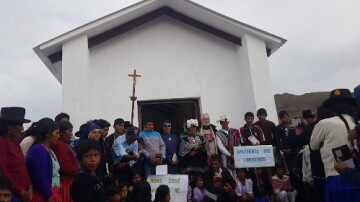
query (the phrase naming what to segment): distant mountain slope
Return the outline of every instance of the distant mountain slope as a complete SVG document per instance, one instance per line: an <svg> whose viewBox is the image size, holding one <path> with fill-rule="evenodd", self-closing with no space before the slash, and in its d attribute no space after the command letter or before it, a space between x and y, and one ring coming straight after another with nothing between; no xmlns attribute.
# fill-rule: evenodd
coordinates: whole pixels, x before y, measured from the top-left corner
<svg viewBox="0 0 360 202"><path fill-rule="evenodd" d="M313 93L308 93L301 95L295 95L287 93L282 94L278 94L274 95L277 109L278 112L282 110L287 110L291 118L296 117L301 117L302 115L302 111L307 109L311 109L313 113L317 113L316 112L317 107L321 105L324 100L329 97L329 92L311 92Z"/></svg>

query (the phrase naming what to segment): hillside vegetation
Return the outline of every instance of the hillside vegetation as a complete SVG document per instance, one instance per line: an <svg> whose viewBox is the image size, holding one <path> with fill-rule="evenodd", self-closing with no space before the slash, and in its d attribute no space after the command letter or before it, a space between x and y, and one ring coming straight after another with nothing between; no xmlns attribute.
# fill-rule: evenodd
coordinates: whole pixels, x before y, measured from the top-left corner
<svg viewBox="0 0 360 202"><path fill-rule="evenodd" d="M287 93L281 94L276 94L275 96L275 100L278 113L281 110L285 110L289 112L290 117L301 117L302 115L302 111L307 109L311 109L313 113L317 113L316 112L317 107L321 105L323 101L329 97L329 92L311 92L313 93L308 93L301 95L295 95Z"/></svg>

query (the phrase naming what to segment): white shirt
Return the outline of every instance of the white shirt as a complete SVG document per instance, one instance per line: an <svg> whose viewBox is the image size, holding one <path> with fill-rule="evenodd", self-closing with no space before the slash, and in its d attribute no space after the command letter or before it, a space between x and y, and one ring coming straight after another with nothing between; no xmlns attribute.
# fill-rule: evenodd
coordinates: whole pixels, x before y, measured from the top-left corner
<svg viewBox="0 0 360 202"><path fill-rule="evenodd" d="M333 176L338 176L339 174L334 167L334 163L335 159L332 152L332 149L343 145L347 145L351 149L351 144L348 140L348 132L346 127L344 123L338 116L326 119L325 119L316 124L312 133L310 144L310 148L313 150L320 150L322 160L324 164L325 172L326 177ZM355 127L355 123L349 115L343 115L345 119L348 123L350 129ZM324 143L322 148L319 147L322 142Z"/></svg>
<svg viewBox="0 0 360 202"><path fill-rule="evenodd" d="M250 178L246 178L245 181L245 185L242 185L239 179L236 176L235 180L236 182L236 186L235 191L238 196L240 196L246 193L252 193L253 191L253 183L251 179Z"/></svg>
<svg viewBox="0 0 360 202"><path fill-rule="evenodd" d="M217 136L216 135L216 140L218 149L221 151L222 155L224 155L228 157L232 156L231 155L224 145L223 144L219 137Z"/></svg>
<svg viewBox="0 0 360 202"><path fill-rule="evenodd" d="M32 136L28 136L24 138L20 144L21 149L24 156L25 158L30 148L33 144L35 141L35 140Z"/></svg>

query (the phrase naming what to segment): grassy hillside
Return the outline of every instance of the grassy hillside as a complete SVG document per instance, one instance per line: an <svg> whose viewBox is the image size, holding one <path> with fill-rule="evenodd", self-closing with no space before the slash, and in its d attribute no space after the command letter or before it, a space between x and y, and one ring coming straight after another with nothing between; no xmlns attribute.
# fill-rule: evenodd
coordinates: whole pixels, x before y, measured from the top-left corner
<svg viewBox="0 0 360 202"><path fill-rule="evenodd" d="M301 95L295 95L286 93L282 94L276 94L275 96L275 100L278 113L281 110L285 110L289 112L290 117L298 117L302 116L302 111L306 109L310 109L315 113L318 106L321 105L324 100L329 97L329 92L311 92L313 93L308 93Z"/></svg>

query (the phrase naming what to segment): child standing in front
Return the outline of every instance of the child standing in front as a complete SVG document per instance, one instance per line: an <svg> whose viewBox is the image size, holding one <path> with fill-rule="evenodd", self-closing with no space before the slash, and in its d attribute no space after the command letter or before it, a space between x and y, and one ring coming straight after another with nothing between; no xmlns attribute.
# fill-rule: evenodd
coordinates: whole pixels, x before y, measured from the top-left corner
<svg viewBox="0 0 360 202"><path fill-rule="evenodd" d="M289 176L285 175L284 174L284 170L282 166L280 165L276 165L276 170L275 174L272 178L272 186L275 194L275 198L277 202L295 202L297 191L292 188L291 185Z"/></svg>
<svg viewBox="0 0 360 202"><path fill-rule="evenodd" d="M196 178L196 186L193 190L193 201L198 202L204 202L205 200L206 195L205 197L205 195L204 180L202 175L198 175Z"/></svg>
<svg viewBox="0 0 360 202"><path fill-rule="evenodd" d="M251 179L250 178L246 178L246 172L244 168L240 168L242 169L236 169L236 172L237 176L235 179L236 183L236 187L235 191L238 196L238 202L250 202L254 200L253 189L253 183Z"/></svg>
<svg viewBox="0 0 360 202"><path fill-rule="evenodd" d="M102 183L96 175L95 172L100 163L100 149L99 145L96 141L92 140L85 140L77 149L77 159L81 162L82 171L76 177L72 185L70 190L72 198L74 202L106 202L106 198L104 188Z"/></svg>

